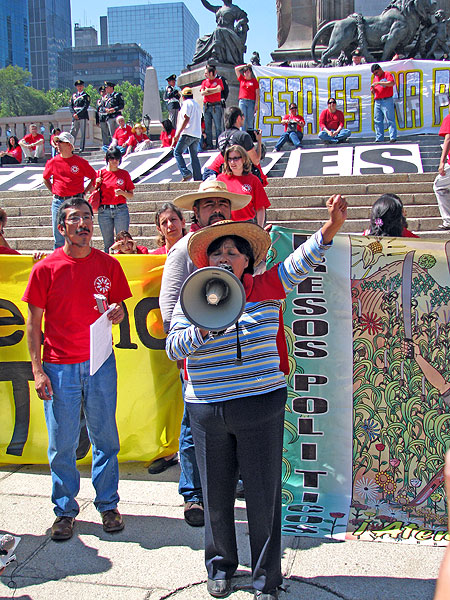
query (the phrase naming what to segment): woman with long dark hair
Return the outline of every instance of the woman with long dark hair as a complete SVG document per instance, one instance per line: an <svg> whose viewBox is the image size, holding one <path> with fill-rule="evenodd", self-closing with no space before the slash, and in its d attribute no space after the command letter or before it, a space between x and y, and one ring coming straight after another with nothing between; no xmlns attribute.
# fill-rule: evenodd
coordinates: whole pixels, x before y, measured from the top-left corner
<svg viewBox="0 0 450 600"><path fill-rule="evenodd" d="M22 161L22 150L18 142L18 138L13 135L8 138L7 143L7 150L0 153L0 163L2 167L5 164L20 164Z"/></svg>
<svg viewBox="0 0 450 600"><path fill-rule="evenodd" d="M387 193L379 197L372 206L370 220L370 228L365 231L364 235L399 237L420 237L409 231L405 216L403 204L400 198L395 194Z"/></svg>

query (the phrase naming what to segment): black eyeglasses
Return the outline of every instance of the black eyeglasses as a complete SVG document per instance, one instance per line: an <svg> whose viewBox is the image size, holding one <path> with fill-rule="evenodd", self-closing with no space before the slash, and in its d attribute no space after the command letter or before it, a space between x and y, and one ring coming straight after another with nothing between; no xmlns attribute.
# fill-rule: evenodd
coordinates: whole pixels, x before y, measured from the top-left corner
<svg viewBox="0 0 450 600"><path fill-rule="evenodd" d="M295 105L291 105L289 108L290 110L295 109L297 109L297 106Z"/></svg>
<svg viewBox="0 0 450 600"><path fill-rule="evenodd" d="M336 104L336 101L329 101L328 104Z"/></svg>

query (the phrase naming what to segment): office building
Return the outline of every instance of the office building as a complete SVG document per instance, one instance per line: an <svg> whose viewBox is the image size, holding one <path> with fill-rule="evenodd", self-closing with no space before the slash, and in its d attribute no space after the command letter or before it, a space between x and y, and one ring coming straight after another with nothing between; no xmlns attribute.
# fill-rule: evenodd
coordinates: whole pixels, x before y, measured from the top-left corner
<svg viewBox="0 0 450 600"><path fill-rule="evenodd" d="M95 28L91 26L83 27L76 23L74 29L74 46L77 48L81 47L85 47L96 46L98 43L98 39L97 32Z"/></svg>
<svg viewBox="0 0 450 600"><path fill-rule="evenodd" d="M10 65L16 65L30 72L29 34L28 19L28 0L14 0L14 2L2 2L0 5L0 68L4 68Z"/></svg>
<svg viewBox="0 0 450 600"><path fill-rule="evenodd" d="M135 85L139 85L144 88L145 74L147 67L152 66L152 57L138 45L132 44L101 45L69 48L61 52L61 58L66 62L73 63L73 68L69 73L65 73L60 77L59 88L72 88L75 80L82 79L86 85L91 84L95 87L99 87L106 79L118 83L126 80Z"/></svg>
<svg viewBox="0 0 450 600"><path fill-rule="evenodd" d="M35 88L45 90L58 87L58 79L62 73L70 71L73 66L58 54L64 49L72 46L71 23L71 11L70 0L28 0L30 47L30 52L32 79L32 84ZM14 5L18 0L13 0L10 4Z"/></svg>
<svg viewBox="0 0 450 600"><path fill-rule="evenodd" d="M195 49L196 41L199 36L199 25L183 2L172 2L116 7L107 8L108 22L108 36L109 44L138 42L152 57L157 74L160 88L166 85L165 78L172 73L179 73L191 62Z"/></svg>

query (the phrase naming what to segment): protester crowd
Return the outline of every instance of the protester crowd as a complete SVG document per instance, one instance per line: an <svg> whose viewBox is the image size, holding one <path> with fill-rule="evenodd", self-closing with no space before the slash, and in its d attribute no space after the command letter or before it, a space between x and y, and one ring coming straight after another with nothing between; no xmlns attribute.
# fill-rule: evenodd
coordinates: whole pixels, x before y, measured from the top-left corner
<svg viewBox="0 0 450 600"><path fill-rule="evenodd" d="M206 65L200 92L203 98L203 111L188 86L178 91L175 74L169 75L164 97L170 114L161 134L161 147L172 147L183 181L200 181L198 191L183 194L161 206L155 216L159 247L149 253L167 254L161 285L160 302L169 358L179 364L185 407L179 439L180 491L184 501L184 519L191 527L205 526L205 562L208 576L207 591L218 599L231 593L231 579L238 566L233 507L239 477L243 481L248 516L254 596L260 600L275 600L281 583L281 475L287 355L280 303L331 250L333 238L347 219L347 202L337 194L327 201L329 217L323 227L282 262L264 271L271 238L264 228L270 203L264 188L268 184L260 164L262 155L261 132L253 129L258 106L258 83L249 64L235 67L239 86L239 106L225 107L227 84L212 65ZM126 525L118 509L118 454L120 446L116 423L117 379L114 352L93 375L90 371L89 328L99 318L99 297L109 306L107 318L116 325L125 317L123 302L132 295L120 263L108 254L149 254L148 248L138 245L129 232L130 217L127 202L133 200L134 185L128 172L120 167L123 156L152 147L143 123L127 124L123 116L123 99L109 80L101 88L95 118L101 129L106 166L96 173L86 160L74 153L77 135L83 151L90 99L79 79L71 103L73 119L71 132L56 130L51 138L52 158L44 165L43 182L52 195L53 253L34 265L23 299L29 306L27 326L28 344L37 395L43 400L49 439L48 457L52 476L52 500L56 517L50 535L56 542L71 539L79 508L76 498L81 480L75 464L82 405L93 449L92 480L96 493L94 502L106 533L120 532ZM181 287L191 274L207 266L226 268L242 283L247 300L237 324L220 331L191 323L180 302ZM367 235L414 236L408 229L401 199L388 193L375 202ZM392 117L393 76L373 64L376 141L383 141L384 119L388 120L390 141L396 141L395 121ZM20 164L23 154L31 164L43 157L44 139L34 123L22 141L11 135L7 151L0 154L1 164ZM351 135L333 96L320 116L320 140L328 144L345 142ZM296 148L302 148L304 119L293 101L282 121L285 132L275 144L278 152L288 140ZM151 474L159 473L179 462L176 453L155 460L148 469ZM207 150L218 148L217 157L202 171L198 157L203 136ZM445 178L450 142L448 124L444 120L444 148L439 173ZM6 213L0 210L0 253L14 254L5 240ZM103 252L91 246L96 211L104 245ZM182 210L193 212L193 221L188 232ZM190 154L191 170L185 163L185 150ZM250 336L241 344L239 330ZM42 320L45 324L41 354ZM354 51L355 64L362 57Z"/></svg>

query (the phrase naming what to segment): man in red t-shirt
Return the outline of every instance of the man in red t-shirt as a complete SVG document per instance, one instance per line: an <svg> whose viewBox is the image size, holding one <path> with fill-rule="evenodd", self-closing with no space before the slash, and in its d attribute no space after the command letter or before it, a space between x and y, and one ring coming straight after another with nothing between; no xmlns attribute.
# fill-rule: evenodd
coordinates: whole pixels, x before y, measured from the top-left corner
<svg viewBox="0 0 450 600"><path fill-rule="evenodd" d="M82 198L72 198L62 203L58 213L58 228L65 241L63 246L33 267L23 299L29 306L27 325L27 337L36 392L43 401L49 440L48 456L52 477L52 496L56 517L51 530L51 539L62 541L72 537L74 521L80 509L75 498L79 491L80 476L76 468L76 451L80 430L80 411L83 406L92 447L92 481L96 491L95 506L102 516L103 528L108 533L122 530L125 525L117 508L119 475L117 455L120 447L115 416L117 396L117 378L114 354L111 347L111 353L95 372L91 375L90 326L100 317L96 296L102 294L110 308L106 318L115 325L124 319L123 301L132 295L120 264L116 259L90 246L93 233L93 215L91 206ZM44 317L44 333L43 356L41 359L41 330Z"/></svg>
<svg viewBox="0 0 450 600"><path fill-rule="evenodd" d="M351 134L349 129L344 128L345 122L344 114L337 107L336 99L334 97L330 97L327 102L328 108L322 111L319 118L319 126L321 130L319 133L319 139L327 144L345 142Z"/></svg>
<svg viewBox="0 0 450 600"><path fill-rule="evenodd" d="M372 64L371 71L373 75L373 80L370 87L371 92L374 96L374 125L376 137L375 141L378 143L384 142L384 122L386 118L388 124L390 141L392 143L396 142L397 136L397 129L395 117L395 110L393 96L393 90L395 83L394 77L391 73L384 71L379 64Z"/></svg>
<svg viewBox="0 0 450 600"><path fill-rule="evenodd" d="M117 147L123 155L125 154L127 147L127 142L130 137L133 133L130 125L126 124L124 117L120 115L116 118L116 122L118 126L114 133L112 137L112 141L109 147L103 147L104 151Z"/></svg>
<svg viewBox="0 0 450 600"><path fill-rule="evenodd" d="M6 227L7 219L7 215L4 209L0 209L0 254L13 254L17 255L21 253L11 248L10 247L4 236L4 228Z"/></svg>
<svg viewBox="0 0 450 600"><path fill-rule="evenodd" d="M74 139L72 135L67 132L63 132L53 138L60 153L47 162L43 174L43 181L45 185L53 194L52 211L52 218L54 241L55 239L54 248L56 249L64 244L64 239L58 230L57 219L58 210L62 202L66 199L73 197L78 197L83 198L85 193L89 192L93 188L96 177L96 172L85 159L73 154L74 146ZM85 189L84 184L85 177L91 180Z"/></svg>
<svg viewBox="0 0 450 600"><path fill-rule="evenodd" d="M24 153L28 163L37 163L39 158L43 158L45 153L44 148L44 139L43 135L39 134L37 128L37 124L31 124L29 129L30 133L25 136L19 141L19 145L20 145Z"/></svg>
<svg viewBox="0 0 450 600"><path fill-rule="evenodd" d="M291 103L289 107L289 114L285 115L281 122L284 126L285 132L279 139L275 146L275 151L281 151L282 146L289 140L291 141L295 148L302 148L303 128L305 125L305 121L302 115L298 115L298 109L296 103Z"/></svg>
<svg viewBox="0 0 450 600"><path fill-rule="evenodd" d="M438 170L438 174L433 185L433 189L435 193L443 223L438 226L439 229L450 230L450 159L449 155L450 151L450 114L444 118L439 131L439 136L443 137L444 141ZM450 104L450 94L448 99Z"/></svg>
<svg viewBox="0 0 450 600"><path fill-rule="evenodd" d="M217 141L220 134L223 130L223 109L221 97L221 93L224 88L222 80L216 76L216 68L212 65L206 65L204 74L205 78L202 82L200 89L200 93L204 99L204 106L203 111L205 123L205 128L207 151L217 147ZM213 146L213 136L212 131L213 121L215 129L216 144Z"/></svg>

